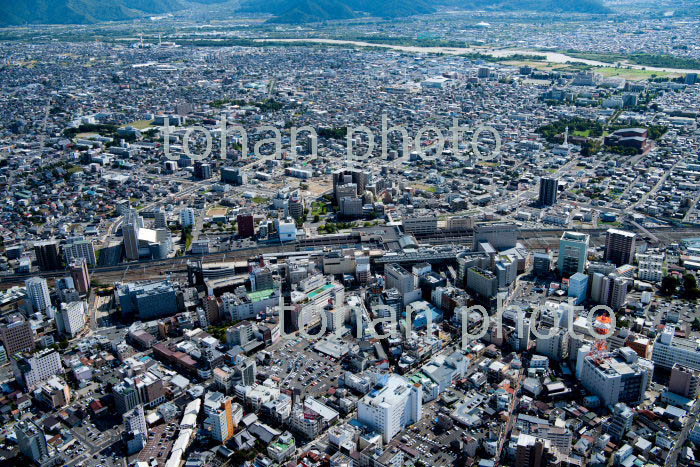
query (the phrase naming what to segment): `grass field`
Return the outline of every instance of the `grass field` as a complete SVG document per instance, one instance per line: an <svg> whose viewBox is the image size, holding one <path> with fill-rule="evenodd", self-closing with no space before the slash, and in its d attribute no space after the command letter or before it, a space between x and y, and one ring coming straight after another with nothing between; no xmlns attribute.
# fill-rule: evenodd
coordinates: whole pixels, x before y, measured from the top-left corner
<svg viewBox="0 0 700 467"><path fill-rule="evenodd" d="M635 69L631 69L607 67L596 67L592 69L606 77L618 77L630 80L645 80L654 77L662 78L667 77L671 78L681 76L678 74L655 71Z"/></svg>
<svg viewBox="0 0 700 467"><path fill-rule="evenodd" d="M153 120L140 120L129 123L123 127L132 126L137 129L142 130L146 129L151 127Z"/></svg>

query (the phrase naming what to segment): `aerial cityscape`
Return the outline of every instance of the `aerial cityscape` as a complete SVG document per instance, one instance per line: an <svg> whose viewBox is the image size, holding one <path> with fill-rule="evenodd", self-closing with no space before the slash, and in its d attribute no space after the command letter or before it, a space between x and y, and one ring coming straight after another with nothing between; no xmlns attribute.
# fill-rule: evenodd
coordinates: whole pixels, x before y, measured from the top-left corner
<svg viewBox="0 0 700 467"><path fill-rule="evenodd" d="M0 3L0 455L3 465L54 467L444 467L700 466L700 4L694 0L391 0L18 0Z"/></svg>

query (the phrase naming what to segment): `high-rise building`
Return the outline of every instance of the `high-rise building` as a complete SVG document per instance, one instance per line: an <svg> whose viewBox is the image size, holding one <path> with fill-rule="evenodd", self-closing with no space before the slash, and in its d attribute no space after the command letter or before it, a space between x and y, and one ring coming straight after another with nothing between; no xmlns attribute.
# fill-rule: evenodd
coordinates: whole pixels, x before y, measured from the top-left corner
<svg viewBox="0 0 700 467"><path fill-rule="evenodd" d="M636 234L618 229L608 229L606 238L605 261L613 262L617 267L626 264L632 264L636 250Z"/></svg>
<svg viewBox="0 0 700 467"><path fill-rule="evenodd" d="M550 273L551 269L552 258L549 253L534 253L533 258L533 274L537 277L546 277Z"/></svg>
<svg viewBox="0 0 700 467"><path fill-rule="evenodd" d="M154 214L154 229L167 229L167 214L163 209L158 208Z"/></svg>
<svg viewBox="0 0 700 467"><path fill-rule="evenodd" d="M125 215L122 224L123 241L126 259L131 260L138 260L140 256L139 247L139 232L144 226L143 217L139 215L135 209L129 209Z"/></svg>
<svg viewBox="0 0 700 467"><path fill-rule="evenodd" d="M577 272L569 278L568 296L575 298L575 304L580 305L586 299L588 286L588 276L580 272Z"/></svg>
<svg viewBox="0 0 700 467"><path fill-rule="evenodd" d="M221 182L233 184L238 186L247 184L247 175L241 169L237 168L222 168L220 172L221 172Z"/></svg>
<svg viewBox="0 0 700 467"><path fill-rule="evenodd" d="M33 277L26 280L25 283L27 297L32 306L33 310L43 312L47 310L51 305L50 294L46 279L39 277Z"/></svg>
<svg viewBox="0 0 700 467"><path fill-rule="evenodd" d="M340 169L333 173L333 190L336 195L336 203L339 199L337 193L337 187L349 184L354 184L358 187L355 196L363 194L369 182L370 174L369 172L356 169Z"/></svg>
<svg viewBox="0 0 700 467"><path fill-rule="evenodd" d="M133 379L128 378L113 387L113 396L117 413L124 415L138 406L141 402L140 394Z"/></svg>
<svg viewBox="0 0 700 467"><path fill-rule="evenodd" d="M470 267L467 272L467 289L477 294L483 298L490 298L496 296L498 289L498 280L495 274L490 271L477 267Z"/></svg>
<svg viewBox="0 0 700 467"><path fill-rule="evenodd" d="M419 421L422 416L422 388L420 384L413 384L403 377L395 374L381 375L377 385L381 387L372 391L361 399L358 403L358 420L369 427L381 433L384 443L390 442L394 436L407 426Z"/></svg>
<svg viewBox="0 0 700 467"><path fill-rule="evenodd" d="M631 405L637 405L645 399L645 393L652 378L654 365L651 361L640 358L636 352L628 347L621 348L609 356L600 357L588 354L586 347L581 347L577 361L577 372L580 376L581 384L589 391L599 397L603 406L612 406L621 401Z"/></svg>
<svg viewBox="0 0 700 467"><path fill-rule="evenodd" d="M636 254L635 258L638 263L638 276L640 280L651 282L660 282L663 278L664 253L647 253L645 254Z"/></svg>
<svg viewBox="0 0 700 467"><path fill-rule="evenodd" d="M692 400L695 400L700 394L700 371L675 363L672 368L668 387L669 391Z"/></svg>
<svg viewBox="0 0 700 467"><path fill-rule="evenodd" d="M40 465L49 458L49 447L43 430L31 420L22 420L15 425L15 433L20 450L24 456Z"/></svg>
<svg viewBox="0 0 700 467"><path fill-rule="evenodd" d="M256 364L254 359L250 358L243 358L234 365L233 372L233 385L251 386L255 383L256 375Z"/></svg>
<svg viewBox="0 0 700 467"><path fill-rule="evenodd" d="M17 381L27 389L32 390L39 384L58 374L62 373L63 369L60 356L56 350L50 349L46 349L33 354L16 354L11 360L13 368L13 372Z"/></svg>
<svg viewBox="0 0 700 467"><path fill-rule="evenodd" d="M88 268L88 262L83 258L77 258L70 262L69 268L71 276L73 280L75 288L82 296L88 293L90 288L90 276Z"/></svg>
<svg viewBox="0 0 700 467"><path fill-rule="evenodd" d="M544 467L550 465L550 461L553 456L551 441L543 438L537 437L522 432L518 436L518 441L516 447L515 460L514 467Z"/></svg>
<svg viewBox="0 0 700 467"><path fill-rule="evenodd" d="M123 414L125 433L124 433L127 446L127 452L130 456L140 451L145 447L148 436L148 430L144 413L143 406L139 405L131 410Z"/></svg>
<svg viewBox="0 0 700 467"><path fill-rule="evenodd" d="M204 423L204 429L208 432L210 437L219 442L225 442L233 436L236 426L242 415L242 408L237 404L233 403L232 398L219 392L208 392L205 397L204 402L204 412L206 416Z"/></svg>
<svg viewBox="0 0 700 467"><path fill-rule="evenodd" d="M27 321L18 314L14 314L9 320L8 324L0 326L0 338L5 348L7 355L11 357L18 352L25 351L33 351L35 347L34 332L29 321Z"/></svg>
<svg viewBox="0 0 700 467"><path fill-rule="evenodd" d="M395 288L402 294L408 293L416 289L415 279L411 272L408 271L397 263L390 263L385 266L385 289L390 289Z"/></svg>
<svg viewBox="0 0 700 467"><path fill-rule="evenodd" d="M75 301L77 302L62 303L60 308L55 315L55 319L58 332L71 338L75 337L78 333L84 329L86 323L87 305L86 301Z"/></svg>
<svg viewBox="0 0 700 467"><path fill-rule="evenodd" d="M544 207L548 206L552 206L556 204L558 191L558 187L559 181L555 178L543 177L540 179L539 194L539 205Z"/></svg>
<svg viewBox="0 0 700 467"><path fill-rule="evenodd" d="M273 276L271 269L266 267L264 268L257 267L251 272L250 276L251 288L253 292L258 291L271 289L275 288L275 284Z"/></svg>
<svg viewBox="0 0 700 467"><path fill-rule="evenodd" d="M700 371L700 347L695 340L678 337L675 336L675 328L672 326L666 326L655 342L652 353L652 361L661 368L672 369L675 364L694 369Z"/></svg>
<svg viewBox="0 0 700 467"><path fill-rule="evenodd" d="M238 235L242 238L250 238L255 236L255 229L254 218L252 214L238 214L237 217Z"/></svg>
<svg viewBox="0 0 700 467"><path fill-rule="evenodd" d="M77 259L85 259L90 266L94 266L96 263L96 258L94 246L90 240L80 239L67 244L63 246L63 251L66 263L68 264Z"/></svg>
<svg viewBox="0 0 700 467"><path fill-rule="evenodd" d="M143 433L147 435L148 431L144 411L142 405L137 405L136 407L125 413L124 412L123 418L125 430L127 432L138 432Z"/></svg>
<svg viewBox="0 0 700 467"><path fill-rule="evenodd" d="M634 412L624 403L622 402L615 404L612 414L606 424L604 424L604 429L606 433L610 434L611 438L617 442L621 441L625 435L632 427L634 419Z"/></svg>
<svg viewBox="0 0 700 467"><path fill-rule="evenodd" d="M564 232L560 240L558 263L558 268L561 275L567 277L576 273L583 273L586 267L587 255L588 255L589 235L576 232Z"/></svg>
<svg viewBox="0 0 700 467"><path fill-rule="evenodd" d="M42 271L48 271L62 269L62 263L59 254L58 243L54 240L50 240L48 241L38 242L33 245L39 268Z"/></svg>
<svg viewBox="0 0 700 467"><path fill-rule="evenodd" d="M193 174L196 179L203 180L210 179L212 176L212 171L211 164L200 161L196 161L194 164Z"/></svg>

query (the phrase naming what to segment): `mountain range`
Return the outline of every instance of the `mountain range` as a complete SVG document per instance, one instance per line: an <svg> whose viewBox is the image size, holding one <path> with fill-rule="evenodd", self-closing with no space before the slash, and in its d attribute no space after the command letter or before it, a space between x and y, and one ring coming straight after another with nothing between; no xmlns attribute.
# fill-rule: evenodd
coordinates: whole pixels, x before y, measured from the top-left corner
<svg viewBox="0 0 700 467"><path fill-rule="evenodd" d="M472 10L562 12L606 13L610 10L602 4L602 0L394 0L243 0L239 11L251 13L265 13L274 15L270 22L296 24L363 17L397 18L431 13L442 7ZM195 8L211 4L236 4L236 0L0 0L0 26L31 24L87 24L105 21L119 21Z"/></svg>

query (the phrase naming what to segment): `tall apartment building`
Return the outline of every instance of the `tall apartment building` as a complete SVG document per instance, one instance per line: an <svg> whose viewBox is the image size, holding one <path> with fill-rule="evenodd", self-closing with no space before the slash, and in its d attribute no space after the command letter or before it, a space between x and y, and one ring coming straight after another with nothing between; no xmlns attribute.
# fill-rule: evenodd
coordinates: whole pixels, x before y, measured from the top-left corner
<svg viewBox="0 0 700 467"><path fill-rule="evenodd" d="M697 398L700 393L700 371L675 363L672 368L668 388L668 390L674 393L693 400Z"/></svg>
<svg viewBox="0 0 700 467"><path fill-rule="evenodd" d="M392 374L382 376L378 384L381 388L375 389L361 399L358 403L358 420L366 425L382 434L384 443L391 441L393 437L407 426L419 421L422 416L422 387L418 384L413 384L401 376Z"/></svg>
<svg viewBox="0 0 700 467"><path fill-rule="evenodd" d="M55 350L50 349L46 349L33 354L16 354L11 360L14 375L17 381L24 387L29 390L33 389L42 382L46 381L51 377L63 373L63 369L59 353Z"/></svg>
<svg viewBox="0 0 700 467"><path fill-rule="evenodd" d="M140 256L139 247L139 232L144 226L143 217L139 215L137 211L133 208L126 211L122 225L123 242L126 260L138 260Z"/></svg>
<svg viewBox="0 0 700 467"><path fill-rule="evenodd" d="M609 229L607 232L606 241L605 260L614 263L617 267L626 264L632 264L635 255L636 247L636 234L618 229Z"/></svg>
<svg viewBox="0 0 700 467"><path fill-rule="evenodd" d="M654 364L667 369L672 369L675 364L677 364L700 371L700 346L693 340L674 336L676 329L672 326L666 326L662 333L658 336L653 348L652 357Z"/></svg>
<svg viewBox="0 0 700 467"><path fill-rule="evenodd" d="M254 218L252 214L237 214L237 219L238 235L242 238L249 238L255 236L255 229Z"/></svg>
<svg viewBox="0 0 700 467"><path fill-rule="evenodd" d="M83 295L87 294L90 288L90 276L88 268L88 262L83 258L78 258L71 261L69 264L70 273L74 283L75 288L79 294Z"/></svg>
<svg viewBox="0 0 700 467"><path fill-rule="evenodd" d="M35 347L34 334L30 322L25 320L21 315L15 314L9 318L7 324L0 326L0 338L5 348L7 356L10 357L18 352L25 351L33 351Z"/></svg>
<svg viewBox="0 0 700 467"><path fill-rule="evenodd" d="M557 200L558 190L558 186L559 182L556 178L546 177L542 177L540 180L539 193L538 204L543 207L556 205Z"/></svg>
<svg viewBox="0 0 700 467"><path fill-rule="evenodd" d="M84 258L90 266L96 265L96 258L94 246L90 240L80 239L64 245L63 250L65 261L69 264L74 260Z"/></svg>
<svg viewBox="0 0 700 467"><path fill-rule="evenodd" d="M38 242L34 244L34 251L40 271L48 271L62 269L62 265L57 241L53 240Z"/></svg>
<svg viewBox="0 0 700 467"><path fill-rule="evenodd" d="M576 273L583 273L586 267L589 242L590 236L586 234L575 232L564 232L560 240L559 248L558 267L559 273L563 276L567 277Z"/></svg>
<svg viewBox="0 0 700 467"><path fill-rule="evenodd" d="M665 257L663 253L648 253L644 254L636 254L635 258L638 263L638 278L643 281L650 282L660 282L663 278L663 266Z"/></svg>
<svg viewBox="0 0 700 467"><path fill-rule="evenodd" d="M589 350L587 346L580 348L577 362L577 372L580 376L580 382L587 390L600 398L602 405L611 407L619 402L624 402L630 405L637 405L643 401L653 374L654 365L651 361L640 358L630 347L624 347L609 356L598 358L594 355L587 355Z"/></svg>
<svg viewBox="0 0 700 467"><path fill-rule="evenodd" d="M204 423L205 430L208 431L210 437L219 442L225 442L233 436L236 426L242 415L242 409L239 404L233 403L232 397L223 394L219 392L208 392L205 397L204 402L204 412L206 416Z"/></svg>
<svg viewBox="0 0 700 467"><path fill-rule="evenodd" d="M46 279L39 277L33 277L26 280L25 283L27 297L34 311L39 311L43 312L48 309L51 305L50 293Z"/></svg>

